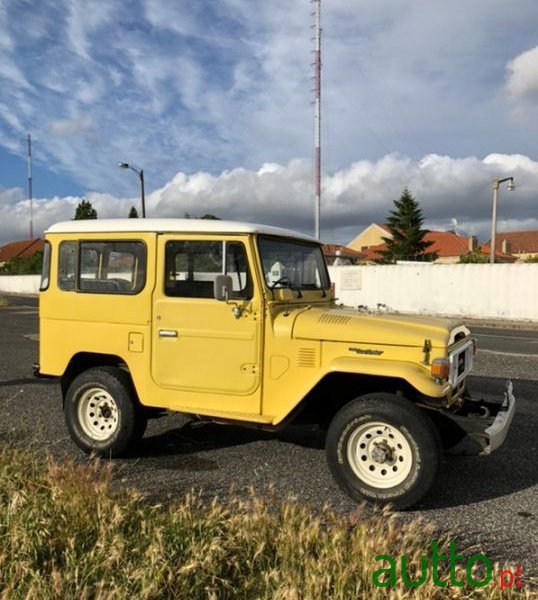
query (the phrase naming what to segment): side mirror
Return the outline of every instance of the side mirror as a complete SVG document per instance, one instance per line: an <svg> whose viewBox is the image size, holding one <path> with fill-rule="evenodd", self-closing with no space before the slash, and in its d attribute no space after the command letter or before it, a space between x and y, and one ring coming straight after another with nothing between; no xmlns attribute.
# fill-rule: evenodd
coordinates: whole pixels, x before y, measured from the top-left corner
<svg viewBox="0 0 538 600"><path fill-rule="evenodd" d="M220 301L227 301L231 295L233 288L233 282L231 276L222 274L217 276L214 282L214 298Z"/></svg>

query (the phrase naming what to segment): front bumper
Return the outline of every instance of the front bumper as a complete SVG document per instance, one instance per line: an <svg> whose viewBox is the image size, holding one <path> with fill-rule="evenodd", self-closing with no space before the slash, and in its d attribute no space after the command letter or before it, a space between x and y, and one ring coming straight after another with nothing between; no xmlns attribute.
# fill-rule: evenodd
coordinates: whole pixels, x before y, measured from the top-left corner
<svg viewBox="0 0 538 600"><path fill-rule="evenodd" d="M492 424L485 430L484 434L490 442L484 448L481 454L486 455L491 453L503 444L506 437L515 413L516 403L513 393L513 386L510 380L506 383L506 389L504 394L504 398L501 402L496 415Z"/></svg>
<svg viewBox="0 0 538 600"><path fill-rule="evenodd" d="M463 445L463 454L470 454L488 455L502 445L505 440L515 413L516 405L512 382L507 380L503 398L492 400L475 400L471 398L465 398L461 407L455 413L448 410L442 410L442 414L447 417L460 429L466 434L466 441L471 441L475 451L470 450Z"/></svg>

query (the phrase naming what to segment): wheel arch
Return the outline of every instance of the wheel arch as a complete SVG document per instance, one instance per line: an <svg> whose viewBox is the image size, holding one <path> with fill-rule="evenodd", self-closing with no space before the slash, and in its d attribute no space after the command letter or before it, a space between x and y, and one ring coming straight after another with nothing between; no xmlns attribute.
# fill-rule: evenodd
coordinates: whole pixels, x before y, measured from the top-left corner
<svg viewBox="0 0 538 600"><path fill-rule="evenodd" d="M298 423L319 423L322 428L326 428L336 413L346 404L356 398L371 393L389 393L402 398L403 401L417 402L419 398L418 392L409 382L402 378L332 371L326 374L302 399L290 415L283 420L281 424Z"/></svg>
<svg viewBox="0 0 538 600"><path fill-rule="evenodd" d="M87 352L79 352L71 358L64 372L60 378L60 382L62 391L62 395L64 399L68 389L75 378L81 373L91 368L104 366L117 367L123 369L128 375L136 392L129 369L123 358L116 355L110 354Z"/></svg>

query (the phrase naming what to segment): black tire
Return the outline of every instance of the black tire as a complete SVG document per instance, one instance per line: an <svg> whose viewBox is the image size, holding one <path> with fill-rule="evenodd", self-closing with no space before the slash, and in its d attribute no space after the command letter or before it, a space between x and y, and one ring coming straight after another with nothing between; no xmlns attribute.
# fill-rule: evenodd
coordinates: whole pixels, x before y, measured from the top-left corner
<svg viewBox="0 0 538 600"><path fill-rule="evenodd" d="M97 367L86 370L76 377L70 385L65 396L64 413L67 427L75 443L87 453L93 453L103 457L113 457L123 455L130 446L141 439L145 431L147 419L137 400L129 375L124 371L115 367Z"/></svg>
<svg viewBox="0 0 538 600"><path fill-rule="evenodd" d="M430 490L436 479L441 455L440 440L435 427L427 416L406 399L388 393L376 393L363 396L348 403L336 414L329 427L326 440L326 454L329 467L336 481L344 492L356 501L366 501L381 504L391 503L395 509L406 509L419 502Z"/></svg>

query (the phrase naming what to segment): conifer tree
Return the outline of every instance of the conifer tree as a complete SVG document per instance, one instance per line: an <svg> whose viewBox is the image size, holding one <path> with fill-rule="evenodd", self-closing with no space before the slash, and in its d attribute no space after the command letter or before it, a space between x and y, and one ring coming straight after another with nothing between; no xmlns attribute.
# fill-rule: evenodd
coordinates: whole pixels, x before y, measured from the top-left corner
<svg viewBox="0 0 538 600"><path fill-rule="evenodd" d="M387 226L392 237L382 237L387 249L378 252L382 257L379 262L388 263L393 263L399 260L426 261L434 261L437 257L437 253L427 251L433 242L424 240L427 230L422 229L423 220L421 208L418 202L406 186L398 200L394 200L395 209L390 211L387 221Z"/></svg>
<svg viewBox="0 0 538 600"><path fill-rule="evenodd" d="M92 203L83 198L77 207L75 213L74 220L96 219L98 218L97 211L92 207Z"/></svg>

